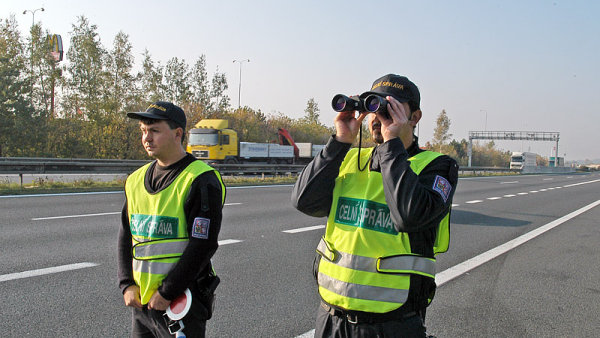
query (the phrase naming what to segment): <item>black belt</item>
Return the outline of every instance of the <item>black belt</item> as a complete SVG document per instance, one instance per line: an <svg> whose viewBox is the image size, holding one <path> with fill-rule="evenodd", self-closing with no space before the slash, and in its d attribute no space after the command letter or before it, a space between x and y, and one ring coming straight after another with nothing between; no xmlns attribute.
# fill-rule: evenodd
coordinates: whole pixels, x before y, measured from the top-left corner
<svg viewBox="0 0 600 338"><path fill-rule="evenodd" d="M341 309L331 306L322 301L321 303L321 307L332 316L336 316L341 318L345 318L348 322L353 324L362 323L380 323L390 321L401 321L418 315L417 311L411 311L402 313L397 311L394 311L386 313L373 313L359 312L345 311Z"/></svg>

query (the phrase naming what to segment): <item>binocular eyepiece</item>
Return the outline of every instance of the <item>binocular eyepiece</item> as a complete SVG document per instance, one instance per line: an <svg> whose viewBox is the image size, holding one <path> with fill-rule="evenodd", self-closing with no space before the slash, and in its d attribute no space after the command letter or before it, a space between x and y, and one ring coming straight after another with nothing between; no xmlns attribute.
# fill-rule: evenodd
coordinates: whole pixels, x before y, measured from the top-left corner
<svg viewBox="0 0 600 338"><path fill-rule="evenodd" d="M363 99L358 96L351 96L349 97L342 94L336 94L332 100L332 108L337 112L351 112L355 111L373 113L379 112L385 114L389 119L389 115L387 111L387 107L388 101L383 97L373 94L369 95Z"/></svg>

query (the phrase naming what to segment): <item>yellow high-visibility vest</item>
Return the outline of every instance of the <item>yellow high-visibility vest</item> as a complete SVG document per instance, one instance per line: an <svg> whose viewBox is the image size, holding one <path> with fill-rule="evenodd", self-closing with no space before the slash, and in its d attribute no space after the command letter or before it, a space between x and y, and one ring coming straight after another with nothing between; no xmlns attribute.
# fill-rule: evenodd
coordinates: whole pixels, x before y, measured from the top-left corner
<svg viewBox="0 0 600 338"><path fill-rule="evenodd" d="M141 304L147 304L153 294L158 288L171 269L175 266L188 243L189 237L186 218L184 211L184 204L188 196L191 184L199 175L215 169L201 161L194 161L186 167L168 187L154 194L147 191L144 185L144 179L150 164L143 166L130 175L125 184L125 188L132 240L133 272L134 281L140 288ZM223 203L225 195L225 189L220 175L215 171L221 184Z"/></svg>
<svg viewBox="0 0 600 338"><path fill-rule="evenodd" d="M376 313L385 313L399 308L406 302L410 286L410 274L416 274L435 279L436 266L434 258L421 256L412 252L408 234L396 231L385 198L381 173L368 170L361 171L357 169L358 149L349 150L340 168L333 194L333 202L327 223L326 232L316 250L321 256L318 273L319 294L325 302L343 309ZM434 249L435 254L447 251L449 240L449 211L439 224ZM418 175L429 163L443 154L428 151L424 151L408 159L412 170ZM368 148L361 151L361 163L367 163L374 148Z"/></svg>

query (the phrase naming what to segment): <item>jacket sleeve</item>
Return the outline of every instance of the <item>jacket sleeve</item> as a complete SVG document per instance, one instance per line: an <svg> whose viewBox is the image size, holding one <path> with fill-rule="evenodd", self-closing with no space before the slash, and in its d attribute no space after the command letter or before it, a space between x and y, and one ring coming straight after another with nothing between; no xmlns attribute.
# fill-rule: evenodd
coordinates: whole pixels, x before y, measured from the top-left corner
<svg viewBox="0 0 600 338"><path fill-rule="evenodd" d="M118 279L119 287L123 293L127 287L136 284L133 278L132 265L132 253L131 249L132 239L129 223L127 205L127 200L125 200L121 215L121 226L118 233L117 251L118 269Z"/></svg>
<svg viewBox="0 0 600 338"><path fill-rule="evenodd" d="M294 186L291 197L292 205L300 211L308 215L316 217L323 217L328 215L332 204L335 180L339 173L340 166L343 161L346 154L352 145L350 144L338 142L333 135L323 149L303 170L299 176Z"/></svg>
<svg viewBox="0 0 600 338"><path fill-rule="evenodd" d="M218 248L218 237L221 227L223 202L221 185L214 171L210 171L202 174L195 179L190 188L190 192L184 206L188 230L189 242L178 262L165 278L158 290L162 297L168 300L172 300L178 296L195 281L209 272L211 268L210 260ZM193 232L193 225L196 218L209 219L208 239Z"/></svg>
<svg viewBox="0 0 600 338"><path fill-rule="evenodd" d="M423 230L437 225L450 209L458 178L458 166L456 161L447 156L440 156L427 165L418 176L411 168L407 153L400 139L392 139L378 147L377 154L383 179L385 197L389 208L392 220L399 232L414 232ZM435 189L439 182L444 180L449 183L449 190Z"/></svg>

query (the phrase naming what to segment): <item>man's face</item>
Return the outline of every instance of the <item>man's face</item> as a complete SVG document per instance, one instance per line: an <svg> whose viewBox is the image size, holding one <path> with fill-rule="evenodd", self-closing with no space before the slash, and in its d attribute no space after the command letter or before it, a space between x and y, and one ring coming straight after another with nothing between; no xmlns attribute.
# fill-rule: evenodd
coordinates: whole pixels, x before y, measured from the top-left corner
<svg viewBox="0 0 600 338"><path fill-rule="evenodd" d="M159 159L164 158L170 154L176 152L178 147L180 138L176 135L181 128L171 129L167 122L163 120L151 124L146 124L140 121L140 128L142 132L142 143L149 156Z"/></svg>
<svg viewBox="0 0 600 338"><path fill-rule="evenodd" d="M376 113L372 113L368 115L368 125L373 141L379 144L385 143L384 142L383 136L381 132L381 123ZM401 103L404 108L405 112L410 112L410 108L408 103L405 102ZM410 115L406 118L410 119ZM411 115L413 114L408 114Z"/></svg>

